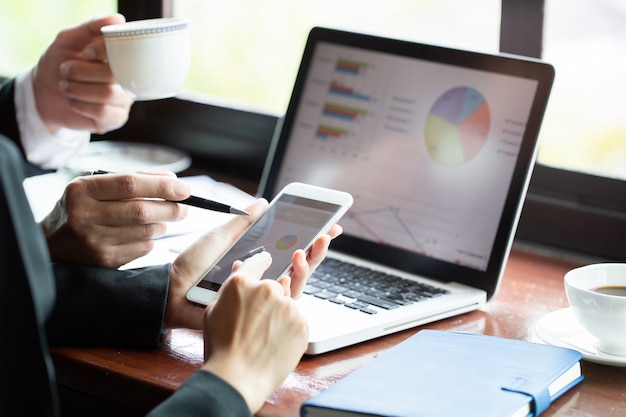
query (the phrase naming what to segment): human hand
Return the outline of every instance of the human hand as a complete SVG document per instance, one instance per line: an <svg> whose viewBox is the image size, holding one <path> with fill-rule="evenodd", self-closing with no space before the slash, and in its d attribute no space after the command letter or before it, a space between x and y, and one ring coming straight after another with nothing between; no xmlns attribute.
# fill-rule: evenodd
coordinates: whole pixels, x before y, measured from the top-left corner
<svg viewBox="0 0 626 417"><path fill-rule="evenodd" d="M268 396L278 387L295 367L306 349L308 338L308 326L289 295L290 291L288 283L283 280L276 281L259 279L271 263L271 256L267 251L252 257L243 262L236 262L231 275L225 282L205 312L204 329L205 362L203 369L212 372L232 385L242 396L253 414L259 410Z"/></svg>
<svg viewBox="0 0 626 417"><path fill-rule="evenodd" d="M289 276L283 277L287 284L287 286L290 290L290 296L295 299L299 298L303 292L307 279L315 269L326 257L331 240L340 235L344 231L340 225L336 224L331 227L327 234L321 236L313 242L311 249L307 252L301 249L297 250L292 257L293 268Z"/></svg>
<svg viewBox="0 0 626 417"><path fill-rule="evenodd" d="M62 127L99 133L104 133L118 128L125 124L133 101L116 82L107 61L106 49L100 27L125 22L123 15L116 14L87 22L75 27L61 31L41 57L33 72L33 87L37 109L42 120L50 132L55 132Z"/></svg>
<svg viewBox="0 0 626 417"><path fill-rule="evenodd" d="M164 328L187 328L198 329L202 328L204 310L194 305L186 299L186 293L227 248L231 246L250 224L266 210L268 204L266 200L260 199L246 209L251 216L236 216L227 223L204 235L185 251L179 255L173 263L170 275L170 282ZM306 283L306 279L325 257L331 240L339 235L343 231L339 225L335 225L330 230L327 235L323 235L314 242L307 254L302 250L295 251L292 259L293 269L289 277L283 277L281 281L289 291L289 295L293 298L300 296Z"/></svg>
<svg viewBox="0 0 626 417"><path fill-rule="evenodd" d="M71 182L66 188L64 193L51 212L42 220L41 225L47 240L49 251L53 261L79 263L111 268L116 268L151 251L154 245L154 239L163 235L166 230L165 222L180 220L186 216L188 210L184 205L165 201L146 200L146 198L156 198L166 200L180 200L190 196L190 186L170 172L160 174L110 174L80 177Z"/></svg>

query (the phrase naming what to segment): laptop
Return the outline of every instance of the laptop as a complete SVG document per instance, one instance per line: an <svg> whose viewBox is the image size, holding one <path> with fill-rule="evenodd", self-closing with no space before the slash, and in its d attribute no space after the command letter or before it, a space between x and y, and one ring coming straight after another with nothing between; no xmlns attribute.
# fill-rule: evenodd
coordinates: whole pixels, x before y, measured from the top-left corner
<svg viewBox="0 0 626 417"><path fill-rule="evenodd" d="M496 293L506 264L535 159L538 134L555 74L550 64L515 56L491 55L317 27L310 32L287 111L281 119L264 168L259 194L270 199L289 182L298 181L348 191L354 198L352 209L339 221L345 232L331 243L328 258L309 279L304 295L297 301L311 328L307 354L318 354L481 308Z"/></svg>

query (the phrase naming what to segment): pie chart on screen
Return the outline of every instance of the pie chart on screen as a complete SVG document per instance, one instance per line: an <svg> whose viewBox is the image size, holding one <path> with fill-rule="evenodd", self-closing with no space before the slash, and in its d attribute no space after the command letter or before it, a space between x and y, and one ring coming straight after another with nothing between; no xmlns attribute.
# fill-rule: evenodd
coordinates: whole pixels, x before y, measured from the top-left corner
<svg viewBox="0 0 626 417"><path fill-rule="evenodd" d="M488 104L480 92L471 87L462 86L453 88L447 91L438 98L432 106L426 119L424 136L427 150L431 158L438 163L445 166L460 166L474 159L483 148L487 140L490 128L490 112Z"/></svg>
<svg viewBox="0 0 626 417"><path fill-rule="evenodd" d="M280 238L276 243L276 249L281 250L286 250L291 248L294 247L297 242L297 237L294 235L289 234L291 235L286 235Z"/></svg>

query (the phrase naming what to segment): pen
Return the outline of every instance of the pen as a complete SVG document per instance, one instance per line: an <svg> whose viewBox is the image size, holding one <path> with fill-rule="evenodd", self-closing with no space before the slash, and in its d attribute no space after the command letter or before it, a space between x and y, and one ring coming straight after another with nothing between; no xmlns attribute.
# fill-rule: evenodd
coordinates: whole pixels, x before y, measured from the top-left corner
<svg viewBox="0 0 626 417"><path fill-rule="evenodd" d="M175 202L192 206L214 211L248 216L249 214L247 211L230 206L226 204L192 195L186 199L178 201L173 201Z"/></svg>
<svg viewBox="0 0 626 417"><path fill-rule="evenodd" d="M169 201L192 206L214 211L233 214L249 216L247 211L233 207L229 205L211 200L192 195L186 199L177 201L171 200L166 200ZM95 170L85 173L89 175L114 174L112 172L100 170Z"/></svg>

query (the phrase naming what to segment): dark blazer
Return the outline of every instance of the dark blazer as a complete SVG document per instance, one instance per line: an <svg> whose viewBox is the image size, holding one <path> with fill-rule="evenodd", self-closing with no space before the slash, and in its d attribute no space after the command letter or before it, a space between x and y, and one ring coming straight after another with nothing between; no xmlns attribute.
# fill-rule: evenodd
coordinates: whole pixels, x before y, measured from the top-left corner
<svg viewBox="0 0 626 417"><path fill-rule="evenodd" d="M0 82L0 133L19 145L19 132L15 114L14 92L15 90L15 79L7 79L7 80Z"/></svg>
<svg viewBox="0 0 626 417"><path fill-rule="evenodd" d="M60 416L53 366L48 349L48 344L67 345L84 345L91 344L141 348L158 348L164 334L161 328L169 283L169 265L124 271L65 264L51 264L43 234L33 219L22 185L23 178L22 159L15 144L0 135L0 261L3 269L0 275L0 332L2 339L0 346L0 416ZM197 371L171 397L150 413L150 417L169 416L251 416L241 395L224 381L209 372Z"/></svg>
<svg viewBox="0 0 626 417"><path fill-rule="evenodd" d="M15 90L15 79L11 78L0 82L0 134L15 143L22 154L24 172L27 176L38 175L43 173L50 172L27 162L25 154L21 144L20 135L16 117L16 113L14 96Z"/></svg>

